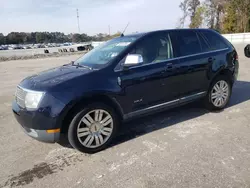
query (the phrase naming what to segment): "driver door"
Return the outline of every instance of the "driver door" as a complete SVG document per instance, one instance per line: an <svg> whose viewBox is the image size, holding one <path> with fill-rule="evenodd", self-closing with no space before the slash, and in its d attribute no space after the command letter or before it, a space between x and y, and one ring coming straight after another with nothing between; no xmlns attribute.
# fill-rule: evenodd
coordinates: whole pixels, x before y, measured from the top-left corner
<svg viewBox="0 0 250 188"><path fill-rule="evenodd" d="M134 112L143 112L145 109L154 107L167 101L173 100L178 94L177 90L169 92L166 88L166 84L170 84L169 85L171 89L171 83L174 81L171 76L173 73L171 69L168 69L168 64L175 64L179 60L171 60L173 56L172 48L169 33L165 32L161 32L152 34L146 37L137 44L128 54L140 54L143 58L143 64L134 66L126 70L119 71L120 85L124 95L117 98L127 116L133 116Z"/></svg>

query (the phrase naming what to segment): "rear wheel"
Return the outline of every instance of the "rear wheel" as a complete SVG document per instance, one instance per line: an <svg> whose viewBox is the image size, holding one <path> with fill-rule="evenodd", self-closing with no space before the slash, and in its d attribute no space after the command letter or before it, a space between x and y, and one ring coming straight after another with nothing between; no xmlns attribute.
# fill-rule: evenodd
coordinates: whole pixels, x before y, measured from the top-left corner
<svg viewBox="0 0 250 188"><path fill-rule="evenodd" d="M88 106L76 114L71 123L69 127L68 134L69 141L72 146L80 151L88 153L94 153L104 149L109 145L116 133L118 125L118 119L112 108L100 103L96 103Z"/></svg>
<svg viewBox="0 0 250 188"><path fill-rule="evenodd" d="M209 90L205 100L206 105L209 110L220 110L225 108L229 101L231 96L232 86L231 82L229 80L226 76L218 76L213 82Z"/></svg>

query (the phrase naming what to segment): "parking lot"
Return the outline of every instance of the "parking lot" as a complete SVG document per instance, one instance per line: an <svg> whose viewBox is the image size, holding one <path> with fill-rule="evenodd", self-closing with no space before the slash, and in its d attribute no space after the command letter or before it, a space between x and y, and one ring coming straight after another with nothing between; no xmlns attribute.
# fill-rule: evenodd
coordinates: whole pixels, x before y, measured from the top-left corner
<svg viewBox="0 0 250 188"><path fill-rule="evenodd" d="M16 187L20 186L34 188L55 187L100 187L104 188L117 187L121 188L184 187L250 187L250 59L245 58L243 54L243 45L236 45L240 56L240 72L238 80L234 87L230 104L224 111L213 113L206 110L198 103L193 104L136 120L123 125L123 130L110 148L104 151L91 155L79 153L75 150L55 144L45 144L34 140L25 135L14 118L11 108L15 86L25 77L43 70L70 62L79 56L71 56L31 60L0 62L0 187Z"/></svg>

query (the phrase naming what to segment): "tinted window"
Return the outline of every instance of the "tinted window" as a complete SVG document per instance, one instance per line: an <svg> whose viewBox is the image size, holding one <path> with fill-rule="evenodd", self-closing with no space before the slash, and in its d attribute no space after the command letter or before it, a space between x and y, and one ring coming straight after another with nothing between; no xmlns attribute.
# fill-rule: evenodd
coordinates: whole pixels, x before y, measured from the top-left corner
<svg viewBox="0 0 250 188"><path fill-rule="evenodd" d="M207 39L211 47L211 50L216 50L220 49L227 48L227 46L221 37L222 36L220 36L217 34L211 31L202 31L202 33Z"/></svg>
<svg viewBox="0 0 250 188"><path fill-rule="evenodd" d="M143 64L155 63L163 61L168 59L172 57L172 53L171 42L168 34L167 33L165 34L156 34L149 36L141 41L136 45L134 49L131 50L129 54L138 54L142 55L143 59Z"/></svg>
<svg viewBox="0 0 250 188"><path fill-rule="evenodd" d="M201 47L203 53L204 52L209 52L211 50L209 45L205 38L204 39L203 35L199 35L201 34L198 35Z"/></svg>
<svg viewBox="0 0 250 188"><path fill-rule="evenodd" d="M194 54L201 53L201 46L198 38L196 33L192 31L179 31L177 35L178 44L179 50L179 55L182 56L192 55Z"/></svg>

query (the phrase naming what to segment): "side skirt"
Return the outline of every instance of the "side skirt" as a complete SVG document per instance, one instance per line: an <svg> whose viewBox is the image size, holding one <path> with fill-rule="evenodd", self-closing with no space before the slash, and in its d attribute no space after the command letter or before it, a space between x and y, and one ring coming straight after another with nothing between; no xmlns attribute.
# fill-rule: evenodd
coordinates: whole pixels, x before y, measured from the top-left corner
<svg viewBox="0 0 250 188"><path fill-rule="evenodd" d="M156 105L152 106L139 110L132 112L129 113L124 115L123 118L125 121L129 119L136 118L134 117L142 116L144 115L153 113L165 110L179 106L189 103L206 96L207 92L202 92L198 93L184 97L174 100L163 103Z"/></svg>

